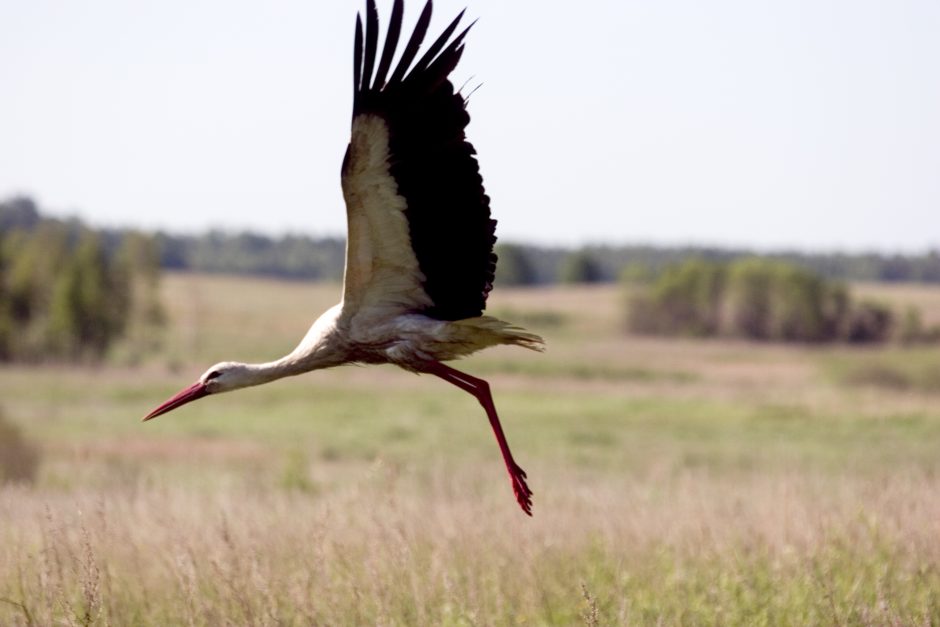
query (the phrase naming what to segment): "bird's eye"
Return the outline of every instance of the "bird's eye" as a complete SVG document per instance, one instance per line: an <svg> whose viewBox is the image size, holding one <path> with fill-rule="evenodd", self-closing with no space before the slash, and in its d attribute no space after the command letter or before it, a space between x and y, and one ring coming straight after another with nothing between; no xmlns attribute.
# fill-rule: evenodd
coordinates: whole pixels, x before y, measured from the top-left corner
<svg viewBox="0 0 940 627"><path fill-rule="evenodd" d="M208 381L212 380L219 377L221 373L220 371L215 370L206 375L205 380Z"/></svg>

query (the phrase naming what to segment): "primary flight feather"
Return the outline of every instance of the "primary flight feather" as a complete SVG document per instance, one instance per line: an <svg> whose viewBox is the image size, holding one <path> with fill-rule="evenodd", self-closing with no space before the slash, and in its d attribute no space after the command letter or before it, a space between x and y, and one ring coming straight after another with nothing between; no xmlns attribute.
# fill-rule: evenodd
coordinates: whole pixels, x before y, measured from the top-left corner
<svg viewBox="0 0 940 627"><path fill-rule="evenodd" d="M318 369L352 363L392 363L412 372L433 374L475 396L486 411L507 468L516 499L525 513L531 515L531 494L524 471L515 462L505 438L487 382L442 363L494 345L511 344L540 351L544 347L541 337L482 313L493 284L497 258L493 251L496 221L492 217L472 145L466 139L464 130L469 121L465 99L448 79L460 59L468 28L453 36L464 13L459 14L416 62L431 19L432 1L427 2L394 70L392 64L401 33L403 1L396 0L379 58L379 18L374 0L367 0L365 22L357 15L354 45L354 91L351 135L342 166L342 188L347 210L348 232L342 301L319 317L292 353L263 365L225 362L212 366L195 382L143 417L149 420L196 399Z"/></svg>

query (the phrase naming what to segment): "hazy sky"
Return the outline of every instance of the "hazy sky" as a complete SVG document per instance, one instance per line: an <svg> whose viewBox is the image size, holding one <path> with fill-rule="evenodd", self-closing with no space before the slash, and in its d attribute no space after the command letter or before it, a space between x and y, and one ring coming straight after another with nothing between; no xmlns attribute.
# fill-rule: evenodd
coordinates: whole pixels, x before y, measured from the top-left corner
<svg viewBox="0 0 940 627"><path fill-rule="evenodd" d="M469 137L476 146L502 239L558 244L642 242L918 251L940 246L940 3L936 0L640 0L559 2L519 0L436 0L431 38L466 4L469 18L478 18L454 82L483 83L471 99ZM214 227L314 234L344 234L346 224L338 173L349 130L353 24L364 2L189 0L142 2L123 0L0 0L0 198L24 192L58 214L76 214L93 223L191 231ZM408 1L405 28L409 31L423 2ZM381 18L386 21L392 0L378 0Z"/></svg>

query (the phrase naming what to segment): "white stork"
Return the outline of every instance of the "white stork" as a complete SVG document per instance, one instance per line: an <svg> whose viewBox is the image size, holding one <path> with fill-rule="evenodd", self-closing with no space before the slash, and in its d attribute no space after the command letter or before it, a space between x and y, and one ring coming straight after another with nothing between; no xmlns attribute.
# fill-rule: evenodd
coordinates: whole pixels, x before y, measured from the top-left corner
<svg viewBox="0 0 940 627"><path fill-rule="evenodd" d="M466 29L451 39L464 12L457 16L417 62L413 64L431 19L432 1L427 2L393 72L389 75L401 30L403 1L395 0L381 56L377 58L379 26L375 0L368 0L364 33L361 17L357 15L354 48L354 93L351 138L343 161L341 181L347 210L348 233L342 301L319 317L293 352L275 361L259 364L224 362L212 366L195 382L143 417L146 421L207 395L248 387L315 370L350 363L391 363L412 372L433 374L473 395L485 409L505 462L518 504L531 516L531 494L524 472L511 456L487 382L442 363L494 345L511 344L542 351L541 337L482 313L493 284L497 256L493 253L495 227L472 146L463 133L469 119L464 98L447 79L461 57Z"/></svg>

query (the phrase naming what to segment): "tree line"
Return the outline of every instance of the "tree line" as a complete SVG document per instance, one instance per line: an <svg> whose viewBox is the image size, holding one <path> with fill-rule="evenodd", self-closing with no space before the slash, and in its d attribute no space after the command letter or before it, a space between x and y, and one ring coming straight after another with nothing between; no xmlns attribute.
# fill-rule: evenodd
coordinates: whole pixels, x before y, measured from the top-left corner
<svg viewBox="0 0 940 627"><path fill-rule="evenodd" d="M131 357L149 349L158 338L163 316L157 291L160 269L259 275L293 279L340 280L343 274L345 243L343 239L214 232L197 235L158 233L147 235L124 229L91 229L79 221L43 218L32 199L20 197L0 202L0 360L71 359L100 358L122 337ZM838 336L853 342L885 335L890 328L917 328L916 315L901 318L872 304L849 304L841 280L940 282L940 253L932 251L920 255L773 253L761 255L758 261L750 251L699 247L595 246L572 249L499 243L496 285L609 282L619 278L649 286L648 302L638 301L633 308L636 328L648 332L674 332L654 325L668 325L682 333L701 335L728 332L757 339L796 339L819 342ZM791 301L807 315L785 314L782 303Z"/></svg>
<svg viewBox="0 0 940 627"><path fill-rule="evenodd" d="M160 254L160 263L165 269L218 273L258 275L289 279L318 280L342 280L345 260L345 240L338 238L317 238L287 235L276 238L252 233L230 233L214 230L202 235L176 235L160 232L155 235L155 241Z"/></svg>
<svg viewBox="0 0 940 627"><path fill-rule="evenodd" d="M164 320L158 290L160 260L155 240L140 233L124 232L118 242L110 242L107 236L76 221L61 221L41 217L34 203L27 198L14 198L0 204L0 361L91 361L101 359L121 337L132 355L153 348Z"/></svg>
<svg viewBox="0 0 940 627"><path fill-rule="evenodd" d="M203 234L191 235L158 232L153 235L161 268L176 270L257 275L291 279L318 280L338 280L342 278L345 256L345 240L338 237L314 237L299 235L270 236L247 232L233 233L214 230ZM617 281L624 270L656 277L674 265L689 259L729 262L755 256L752 250L709 247L670 247L641 245L589 246L573 249L502 242L497 245L497 284L502 285L537 285L542 284ZM899 281L940 282L940 251L932 250L921 254L843 253L812 253L785 251L762 253L758 256L804 268L829 279L869 281ZM34 202L26 197L0 202L0 232L38 222ZM108 253L113 253L130 231L114 229L96 231ZM81 224L72 220L65 223L77 229Z"/></svg>
<svg viewBox="0 0 940 627"><path fill-rule="evenodd" d="M497 267L499 285L611 282L617 281L623 273L637 277L656 278L676 265L690 259L697 259L720 263L728 263L757 256L802 268L829 279L882 282L915 282L940 283L940 250L931 250L922 254L844 253L811 253L792 251L756 253L752 250L693 246L669 247L638 245L606 246L587 246L576 249L510 244L497 245L500 261Z"/></svg>

